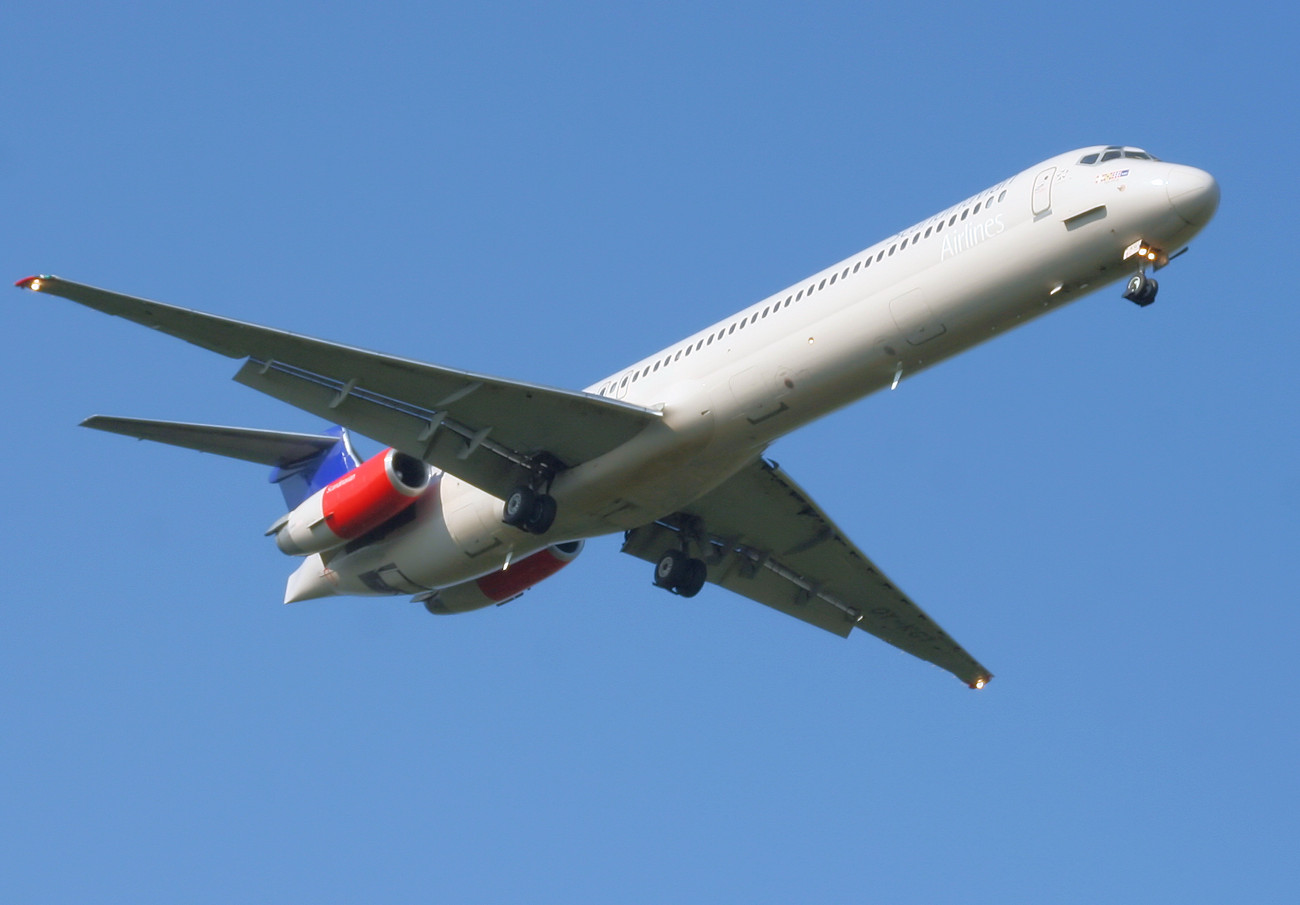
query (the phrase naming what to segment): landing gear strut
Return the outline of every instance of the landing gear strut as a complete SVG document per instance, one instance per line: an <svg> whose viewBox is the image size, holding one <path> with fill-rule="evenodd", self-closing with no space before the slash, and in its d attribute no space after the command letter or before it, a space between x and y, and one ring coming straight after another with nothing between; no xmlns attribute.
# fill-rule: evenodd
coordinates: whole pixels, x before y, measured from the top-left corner
<svg viewBox="0 0 1300 905"><path fill-rule="evenodd" d="M532 534L545 534L554 523L558 508L555 499L546 492L557 473L565 468L562 462L546 453L541 453L533 462L537 480L533 486L521 485L511 492L504 502L501 520L506 524Z"/></svg>
<svg viewBox="0 0 1300 905"><path fill-rule="evenodd" d="M1147 276L1142 270L1129 279L1124 292L1123 297L1142 307L1152 304L1155 300L1159 285L1155 279Z"/></svg>
<svg viewBox="0 0 1300 905"><path fill-rule="evenodd" d="M554 522L557 512L557 502L548 494L540 493L528 487L521 486L515 489L507 498L503 507L502 521L506 524L532 534L544 534Z"/></svg>
<svg viewBox="0 0 1300 905"><path fill-rule="evenodd" d="M699 593L707 579L707 567L703 561L689 557L683 550L671 549L663 554L655 565L654 584L682 597L692 597Z"/></svg>

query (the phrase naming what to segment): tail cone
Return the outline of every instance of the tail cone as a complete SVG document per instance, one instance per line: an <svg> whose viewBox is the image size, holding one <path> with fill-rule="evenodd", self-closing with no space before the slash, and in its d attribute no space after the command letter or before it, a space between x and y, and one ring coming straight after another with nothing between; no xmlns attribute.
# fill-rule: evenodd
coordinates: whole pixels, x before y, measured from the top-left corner
<svg viewBox="0 0 1300 905"><path fill-rule="evenodd" d="M312 554L306 558L289 578L286 587L284 602L286 604L330 596L337 594L337 584L333 574L326 566L320 554Z"/></svg>

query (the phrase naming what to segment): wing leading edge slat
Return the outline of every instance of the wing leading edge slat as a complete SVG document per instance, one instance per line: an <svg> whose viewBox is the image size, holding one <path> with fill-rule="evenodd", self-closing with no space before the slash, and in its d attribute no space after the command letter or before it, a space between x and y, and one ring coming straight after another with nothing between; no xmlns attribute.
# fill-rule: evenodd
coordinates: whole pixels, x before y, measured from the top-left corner
<svg viewBox="0 0 1300 905"><path fill-rule="evenodd" d="M806 492L774 464L759 459L677 515L629 532L623 551L651 562L685 538L704 552L710 582L846 638L855 626L910 654L942 667L973 687L982 687L992 675L903 593L857 547L850 542Z"/></svg>
<svg viewBox="0 0 1300 905"><path fill-rule="evenodd" d="M507 492L519 478L521 463L542 450L570 466L587 461L619 447L661 416L655 411L589 394L497 378L386 355L105 290L47 275L19 281L22 288L63 297L103 312L131 320L228 357L250 359L235 379L336 423L408 452L499 496Z"/></svg>

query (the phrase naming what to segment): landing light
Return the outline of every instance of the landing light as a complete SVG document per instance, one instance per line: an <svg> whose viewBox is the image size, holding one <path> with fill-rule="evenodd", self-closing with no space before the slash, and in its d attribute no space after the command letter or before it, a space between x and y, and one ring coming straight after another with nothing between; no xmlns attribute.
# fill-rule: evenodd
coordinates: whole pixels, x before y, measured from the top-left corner
<svg viewBox="0 0 1300 905"><path fill-rule="evenodd" d="M1159 248L1143 240L1138 240L1125 249L1123 259L1127 260L1135 256L1141 259L1155 264L1157 268L1161 267L1167 260Z"/></svg>

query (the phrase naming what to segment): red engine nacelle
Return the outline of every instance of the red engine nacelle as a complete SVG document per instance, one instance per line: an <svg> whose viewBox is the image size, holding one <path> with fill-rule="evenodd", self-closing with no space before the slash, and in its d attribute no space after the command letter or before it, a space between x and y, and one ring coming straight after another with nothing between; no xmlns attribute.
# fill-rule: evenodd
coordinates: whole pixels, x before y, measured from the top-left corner
<svg viewBox="0 0 1300 905"><path fill-rule="evenodd" d="M418 459L390 448L360 465L314 494L273 526L268 533L274 533L279 550L291 555L305 555L326 551L378 527L410 506L429 485L431 475L429 467Z"/></svg>
<svg viewBox="0 0 1300 905"><path fill-rule="evenodd" d="M431 613L438 615L455 614L509 601L544 579L554 574L576 558L584 546L584 541L578 540L550 546L512 564L507 568L436 592L425 601L425 607Z"/></svg>

